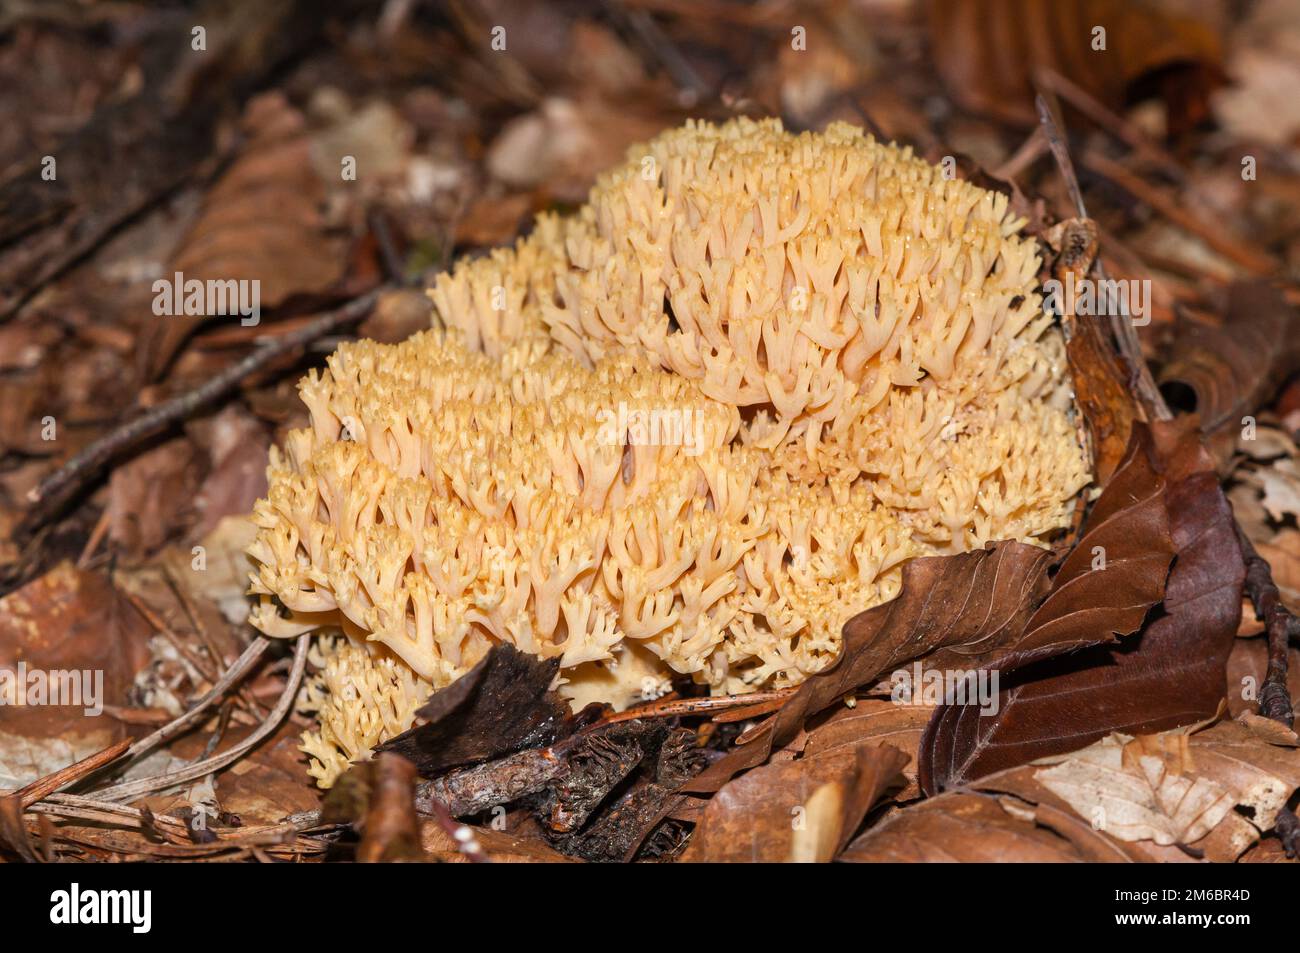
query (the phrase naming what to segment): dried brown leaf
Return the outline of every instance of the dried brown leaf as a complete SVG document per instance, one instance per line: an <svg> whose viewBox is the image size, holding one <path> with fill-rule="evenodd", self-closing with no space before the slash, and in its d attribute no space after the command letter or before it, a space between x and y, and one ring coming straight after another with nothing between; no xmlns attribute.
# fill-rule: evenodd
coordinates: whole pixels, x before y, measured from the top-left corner
<svg viewBox="0 0 1300 953"><path fill-rule="evenodd" d="M1188 387L1194 396L1194 409L1200 418L1203 431L1222 466L1231 455L1245 415L1251 414L1272 397L1285 379L1300 367L1300 318L1278 288L1265 281L1236 282L1228 290L1227 305L1220 326L1189 323L1177 336L1158 380L1167 392L1173 383Z"/></svg>
<svg viewBox="0 0 1300 953"><path fill-rule="evenodd" d="M1143 859L1136 852L1106 837L1070 812L991 793L957 790L906 807L887 817L856 839L838 858L840 862L975 863L1006 862L1060 863L1071 862L1133 862Z"/></svg>
<svg viewBox="0 0 1300 953"><path fill-rule="evenodd" d="M1048 579L1051 552L1013 542L994 543L984 550L954 556L917 559L904 567L902 592L894 601L856 616L845 625L842 654L830 668L809 678L770 721L688 786L691 791L716 790L730 775L765 761L773 748L789 744L808 718L903 663L919 658L926 669L973 671L980 668L1012 667L1134 631L1161 596L1171 554L1161 483L1150 466L1144 430L1133 439L1128 457L1093 509L1090 538L1066 558L1053 579ZM1091 568L1101 547L1109 572ZM1038 606L1050 587L1058 598Z"/></svg>
<svg viewBox="0 0 1300 953"><path fill-rule="evenodd" d="M863 685L869 685L896 666L951 646L967 646L967 668L1006 649L1020 632L1047 584L1046 570L1052 555L1046 550L1016 542L998 542L980 550L952 556L917 558L904 566L901 594L891 602L856 615L845 624L842 653L830 667L810 677L759 732L686 786L691 791L715 791L735 773L764 762L772 750L793 740L807 719Z"/></svg>
<svg viewBox="0 0 1300 953"><path fill-rule="evenodd" d="M473 832L479 846L489 861L499 863L572 863L577 861L554 850L538 837L529 837L485 827L472 827ZM465 863L469 861L461 845L433 818L420 817L421 847L431 860L449 863Z"/></svg>
<svg viewBox="0 0 1300 953"><path fill-rule="evenodd" d="M1041 69L1052 68L1108 106L1121 108L1132 85L1150 74L1171 67L1184 67L1177 86L1163 86L1174 130L1188 128L1208 112L1207 95L1221 79L1221 48L1215 27L1146 0L992 0L927 0L926 12L934 59L952 95L964 106L1027 125L1035 121L1033 84ZM1104 49L1095 49L1097 27L1104 28Z"/></svg>
<svg viewBox="0 0 1300 953"><path fill-rule="evenodd" d="M320 208L325 195L324 185L311 166L311 139L305 132L302 117L279 93L269 93L251 101L242 120L248 140L233 163L206 196L200 215L173 255L163 279L173 283L177 272L187 281L232 280L260 282L260 308L270 310L295 297L322 295L342 279L347 263L344 246L328 232ZM177 314L149 323L141 352L144 374L150 380L166 369L183 343L206 318Z"/></svg>
<svg viewBox="0 0 1300 953"><path fill-rule="evenodd" d="M1169 575L1160 612L1137 635L1116 646L1103 644L1019 668L1001 682L997 713L985 718L974 706L946 706L937 711L921 750L922 786L933 793L1006 768L1072 749L1116 731L1144 734L1212 718L1224 696L1228 657L1241 616L1241 596L1245 570L1232 518L1209 459L1188 422L1156 426L1154 456L1163 473L1171 537L1178 556ZM1140 617L1129 593L1117 588L1128 622ZM1089 557L1087 536L1057 575L1067 579L1070 559ZM1133 545L1135 552L1161 550L1156 542ZM1050 598L1039 612L1043 617L1055 611ZM1014 669L1021 659L1004 659L1004 667ZM1095 594L1100 600L1111 597L1104 587ZM1109 632L1097 633L1098 641L1109 640ZM1104 583L1108 571L1093 572Z"/></svg>
<svg viewBox="0 0 1300 953"><path fill-rule="evenodd" d="M905 789L891 794L896 800L905 801L919 797L921 793L916 774L916 757L919 745L935 706L920 703L902 704L876 698L858 698L852 707L841 707L808 731L802 747L806 757L867 745L871 746L890 745L908 756L908 763L901 769L907 783Z"/></svg>
<svg viewBox="0 0 1300 953"><path fill-rule="evenodd" d="M852 836L870 808L896 778L907 757L892 746L862 745L853 748L837 749L814 756L762 766L727 784L710 800L682 858L683 862L827 862L836 856Z"/></svg>
<svg viewBox="0 0 1300 953"><path fill-rule="evenodd" d="M194 505L200 477L200 462L194 446L187 438L177 438L166 442L137 456L113 470L109 480L107 509L109 538L128 553L138 556L155 551L191 523L195 515Z"/></svg>
<svg viewBox="0 0 1300 953"><path fill-rule="evenodd" d="M21 784L79 759L123 737L121 724L105 716L93 714L96 700L104 705L127 706L135 672L149 662L147 643L153 631L126 598L102 575L78 570L69 563L64 563L0 600L0 670L17 676L21 662L30 673L48 674L66 672L75 679L59 679L59 705L49 696L44 704L0 705L0 776ZM72 700L64 695L75 689Z"/></svg>

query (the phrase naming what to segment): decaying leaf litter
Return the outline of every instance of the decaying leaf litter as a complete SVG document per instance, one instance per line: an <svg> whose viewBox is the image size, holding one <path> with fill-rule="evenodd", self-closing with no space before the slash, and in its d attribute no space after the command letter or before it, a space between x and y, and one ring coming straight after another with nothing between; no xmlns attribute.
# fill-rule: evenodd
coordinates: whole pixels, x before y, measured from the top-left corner
<svg viewBox="0 0 1300 953"><path fill-rule="evenodd" d="M567 9L484 2L437 11L396 3L342 13L306 32L263 22L216 82L196 80L178 28L128 4L93 16L78 7L0 23L0 71L15 75L38 56L67 81L42 88L53 123L24 122L0 139L3 433L0 668L102 672L102 715L48 706L4 707L0 731L0 837L6 859L611 861L1033 859L1249 861L1294 853L1298 744L1291 728L1300 555L1294 290L1297 117L1277 113L1269 92L1287 3L1262 0L1231 30L1210 4L1194 18L1146 4L1067 8L1039 30L1011 31L1039 7L1007 1L975 17L973 3L936 1L816 6L613 4ZM555 667L501 645L421 708L415 725L320 796L308 779L298 737L313 721L294 701L316 665L306 641L265 640L246 623L247 513L266 490L266 453L304 420L293 383L348 336L399 342L429 323L421 289L456 257L511 241L539 210L571 208L625 148L693 115L719 121L776 114L794 131L843 120L912 146L934 164L955 155L963 177L1004 194L1041 243L1046 278L1151 278L1151 322L1141 327L1063 312L1068 358L1098 487L1050 549L1002 540L968 553L910 560L898 596L848 621L838 662L796 687L710 697L689 684L619 713L594 705L576 712L553 689ZM260 278L265 312L259 325L152 314L151 283L170 272L230 274ZM997 715L981 717L978 704L895 703L892 673L999 672ZM133 150L127 187L86 161L117 145ZM67 157L53 190L33 188L34 157ZM985 69L1011 43L1025 43L1023 76ZM132 43L174 52L125 69ZM1104 61L1091 46L1094 19L1116 40ZM210 126L167 122L202 102ZM236 26L256 4L212 9ZM364 174L340 179L338 156L350 155ZM493 25L506 24L507 50L492 49Z"/></svg>

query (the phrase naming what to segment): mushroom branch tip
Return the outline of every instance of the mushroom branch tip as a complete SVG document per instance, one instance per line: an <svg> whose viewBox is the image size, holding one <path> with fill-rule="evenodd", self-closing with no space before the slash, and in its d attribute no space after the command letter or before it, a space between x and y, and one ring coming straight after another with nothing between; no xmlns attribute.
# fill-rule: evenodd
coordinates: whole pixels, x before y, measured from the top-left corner
<svg viewBox="0 0 1300 953"><path fill-rule="evenodd" d="M627 162L600 177L586 206L570 217L542 215L528 238L441 274L431 291L434 326L399 344L347 342L299 384L311 422L271 455L268 496L255 507L254 625L271 637L321 632L305 702L320 725L303 740L321 785L409 724L428 693L452 682L500 641L560 664L560 688L577 706L596 699L621 707L660 694L681 676L721 694L794 686L836 657L845 620L898 594L903 563L918 556L966 551L1002 538L1042 544L1068 524L1076 496L1091 480L1077 437L1063 342L1037 291L1038 251L999 196L845 124L794 136L775 121L736 120L720 126L691 122L629 152Z"/></svg>

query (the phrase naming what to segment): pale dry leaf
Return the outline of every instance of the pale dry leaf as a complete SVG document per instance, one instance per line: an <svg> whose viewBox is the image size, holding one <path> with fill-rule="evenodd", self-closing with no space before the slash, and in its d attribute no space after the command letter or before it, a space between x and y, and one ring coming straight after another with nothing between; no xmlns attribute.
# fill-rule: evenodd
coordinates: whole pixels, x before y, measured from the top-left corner
<svg viewBox="0 0 1300 953"><path fill-rule="evenodd" d="M115 740L114 732L106 725L101 729L92 729L83 733L66 732L60 736L43 738L0 732L0 794L19 788L37 779L85 758L105 748Z"/></svg>
<svg viewBox="0 0 1300 953"><path fill-rule="evenodd" d="M1300 456L1300 451L1290 436L1284 429L1260 423L1252 433L1243 427L1238 436L1236 446L1237 451L1257 461L1267 461L1282 457L1294 459Z"/></svg>
<svg viewBox="0 0 1300 953"><path fill-rule="evenodd" d="M351 156L355 161L358 181L370 183L381 179L398 179L405 171L414 139L414 131L397 110L387 103L377 101L363 106L334 125L312 136L310 143L311 166L323 182L339 181L343 158Z"/></svg>
<svg viewBox="0 0 1300 953"><path fill-rule="evenodd" d="M1064 801L1083 818L1100 819L1107 835L1126 842L1151 841L1160 846L1191 843L1212 859L1232 860L1258 839L1258 833L1272 828L1279 810L1300 783L1300 755L1292 746L1276 744L1256 726L1242 721L1224 721L1197 733L1172 732L1132 739L1116 733L1034 772L1033 780Z"/></svg>
<svg viewBox="0 0 1300 953"><path fill-rule="evenodd" d="M1171 772L1162 758L1148 755L1138 757L1132 765L1121 764L1122 749L1103 741L1058 765L1035 772L1035 780L1066 801L1081 817L1103 816L1106 832L1124 841L1152 840L1161 845L1194 842L1209 833L1233 807L1233 794L1222 785L1205 778L1192 778Z"/></svg>
<svg viewBox="0 0 1300 953"><path fill-rule="evenodd" d="M175 565L184 571L177 573L193 595L209 600L218 606L227 621L241 625L248 617L251 604L247 595L251 565L245 552L256 536L257 528L248 515L222 517L209 533L200 540L203 553L202 571L192 571L199 565L187 554L168 553L176 558Z"/></svg>
<svg viewBox="0 0 1300 953"><path fill-rule="evenodd" d="M1280 459L1269 466L1256 469L1255 475L1263 492L1261 503L1271 518L1280 522L1288 516L1300 516L1300 463L1292 459Z"/></svg>

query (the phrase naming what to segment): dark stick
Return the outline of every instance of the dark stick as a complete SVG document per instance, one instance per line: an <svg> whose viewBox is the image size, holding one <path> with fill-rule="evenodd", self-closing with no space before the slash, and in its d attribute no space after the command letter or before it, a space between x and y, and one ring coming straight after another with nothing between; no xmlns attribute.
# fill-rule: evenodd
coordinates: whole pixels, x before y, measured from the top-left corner
<svg viewBox="0 0 1300 953"><path fill-rule="evenodd" d="M1283 604L1268 563L1259 556L1250 540L1238 525L1237 532L1247 569L1245 588L1250 598L1258 620L1265 623L1268 640L1268 661L1265 679L1259 695L1259 709L1261 715L1280 722L1290 728L1294 723L1293 708L1287 685L1289 639L1300 636L1300 623Z"/></svg>
<svg viewBox="0 0 1300 953"><path fill-rule="evenodd" d="M234 389L241 381L283 355L308 344L319 337L356 322L368 314L381 294L394 286L383 285L295 330L265 343L200 386L161 403L94 441L42 481L28 496L33 505L20 527L20 534L30 534L55 515L97 477L108 463L119 455L193 414L210 402Z"/></svg>
<svg viewBox="0 0 1300 953"><path fill-rule="evenodd" d="M1300 623L1282 603L1268 563L1259 555L1238 523L1237 534L1247 566L1245 589L1249 595L1258 620L1266 623L1268 643L1268 660L1264 682L1259 695L1259 713L1292 728L1294 723L1293 705L1287 685L1289 639L1300 635ZM1273 827L1287 856L1293 858L1300 855L1300 819L1292 809L1284 806L1280 809Z"/></svg>

